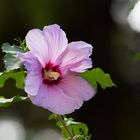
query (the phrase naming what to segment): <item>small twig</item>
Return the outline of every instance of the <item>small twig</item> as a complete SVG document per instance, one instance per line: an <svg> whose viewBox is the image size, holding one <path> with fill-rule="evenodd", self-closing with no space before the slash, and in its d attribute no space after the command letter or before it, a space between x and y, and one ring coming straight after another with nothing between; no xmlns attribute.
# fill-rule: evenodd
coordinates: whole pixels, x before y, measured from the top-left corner
<svg viewBox="0 0 140 140"><path fill-rule="evenodd" d="M75 140L73 135L69 129L66 125L64 121L63 122L63 118L59 115L57 115L57 118L61 123L65 129L68 133L70 137L70 139L68 140Z"/></svg>

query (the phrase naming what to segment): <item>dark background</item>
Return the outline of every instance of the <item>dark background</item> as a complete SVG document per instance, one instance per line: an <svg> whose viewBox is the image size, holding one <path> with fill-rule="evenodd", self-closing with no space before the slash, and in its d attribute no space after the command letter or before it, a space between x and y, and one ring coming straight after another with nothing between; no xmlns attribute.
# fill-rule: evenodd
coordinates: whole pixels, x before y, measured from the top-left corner
<svg viewBox="0 0 140 140"><path fill-rule="evenodd" d="M118 18L113 15L114 9L119 13L119 8L115 5L116 1L110 0L62 0L26 0L22 1L14 0L0 0L0 44L7 42L12 44L15 43L14 39L19 37L23 39L28 31L33 28L38 28L42 29L45 25L56 23L60 25L62 29L66 32L69 42L81 40L88 42L94 46L94 50L92 55L94 67L100 67L106 72L110 74L117 87L104 90L102 90L99 86L97 95L91 100L85 103L81 109L73 113L72 116L78 121L84 122L88 125L93 136L93 140L140 140L140 66L140 62L134 61L132 56L136 53L140 51L140 34L131 30L127 23L123 24L121 22L116 22L112 19ZM35 132L42 130L47 127L53 127L53 123L51 124L48 120L49 111L34 106L30 103L17 103L6 109L0 108L0 117L10 116L18 118L22 123L27 131L27 136L29 136L29 129ZM4 89L0 89L0 94L7 97L12 95L21 94L20 90L15 89L14 81L8 79ZM130 0L122 0L121 6L123 10L123 5L127 4L131 5ZM2 59L3 55L1 52L1 71L3 71ZM128 5L128 14L131 8Z"/></svg>

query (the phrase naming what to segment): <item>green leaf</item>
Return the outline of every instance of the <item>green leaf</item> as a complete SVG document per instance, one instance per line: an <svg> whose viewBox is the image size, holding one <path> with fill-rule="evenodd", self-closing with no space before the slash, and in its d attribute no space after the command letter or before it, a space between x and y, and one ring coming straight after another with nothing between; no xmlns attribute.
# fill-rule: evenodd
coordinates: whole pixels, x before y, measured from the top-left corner
<svg viewBox="0 0 140 140"><path fill-rule="evenodd" d="M57 115L55 114L51 114L48 119L51 120L55 119L56 120L57 119Z"/></svg>
<svg viewBox="0 0 140 140"><path fill-rule="evenodd" d="M74 136L81 135L87 136L88 134L88 129L86 124L79 122L75 122L73 123L68 125L69 129L73 132Z"/></svg>
<svg viewBox="0 0 140 140"><path fill-rule="evenodd" d="M16 69L21 67L22 65L22 64L18 58L17 57L17 53L21 52L25 52L24 51L21 47L14 45L11 46L9 43L4 43L2 46L2 50L5 54L6 53L4 57L4 62L6 71L8 71Z"/></svg>
<svg viewBox="0 0 140 140"><path fill-rule="evenodd" d="M91 70L89 70L79 75L88 81L96 90L97 88L97 83L102 87L100 88L106 89L107 87L111 87L116 86L113 82L109 74L104 73L104 71L99 68L95 68Z"/></svg>
<svg viewBox="0 0 140 140"><path fill-rule="evenodd" d="M61 117L63 118L63 122L64 122L66 126L73 135L75 139L76 140L89 140L91 139L91 135L89 135L89 131L87 125L83 123L79 122L75 122L73 118L71 118ZM56 122L57 126L61 129L62 136L63 135L66 140L69 140L69 134L66 130L64 126L62 124L57 117L57 115L55 114L51 114L49 118L50 120L55 119L57 123Z"/></svg>
<svg viewBox="0 0 140 140"><path fill-rule="evenodd" d="M9 99L6 98L2 96L0 96L0 107L7 107L16 102L25 101L29 100L28 99L28 97L19 96L15 96Z"/></svg>
<svg viewBox="0 0 140 140"><path fill-rule="evenodd" d="M0 87L3 87L6 80L10 78L14 79L16 82L16 87L19 88L23 89L24 87L25 72L23 71L8 71L10 72L5 72L1 73L0 78Z"/></svg>
<svg viewBox="0 0 140 140"><path fill-rule="evenodd" d="M25 40L21 40L20 38L14 40L18 42L20 46L19 47L25 52L29 51L28 47L27 49L26 41Z"/></svg>

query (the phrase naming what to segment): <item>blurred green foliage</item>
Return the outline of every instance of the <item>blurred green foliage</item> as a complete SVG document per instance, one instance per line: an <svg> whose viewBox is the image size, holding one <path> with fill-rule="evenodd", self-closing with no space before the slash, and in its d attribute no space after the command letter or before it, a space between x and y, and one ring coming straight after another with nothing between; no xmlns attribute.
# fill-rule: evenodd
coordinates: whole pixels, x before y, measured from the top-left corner
<svg viewBox="0 0 140 140"><path fill-rule="evenodd" d="M140 61L140 52L139 52L137 53L133 56L133 59L136 61Z"/></svg>

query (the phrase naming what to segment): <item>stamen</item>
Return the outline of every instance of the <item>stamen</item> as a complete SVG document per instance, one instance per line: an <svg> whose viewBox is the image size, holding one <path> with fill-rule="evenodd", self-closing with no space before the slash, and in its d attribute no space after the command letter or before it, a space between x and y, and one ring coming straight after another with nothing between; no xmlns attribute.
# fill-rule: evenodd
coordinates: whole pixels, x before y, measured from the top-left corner
<svg viewBox="0 0 140 140"><path fill-rule="evenodd" d="M44 79L47 80L51 81L58 80L58 79L60 76L61 75L57 72L55 72L51 69L47 71L44 69Z"/></svg>

